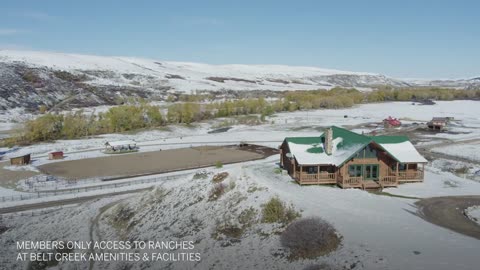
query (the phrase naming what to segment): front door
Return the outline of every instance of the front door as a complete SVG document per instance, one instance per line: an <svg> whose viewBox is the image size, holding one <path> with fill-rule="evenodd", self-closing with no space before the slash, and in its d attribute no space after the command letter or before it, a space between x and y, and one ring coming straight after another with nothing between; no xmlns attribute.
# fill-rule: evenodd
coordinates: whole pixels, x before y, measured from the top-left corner
<svg viewBox="0 0 480 270"><path fill-rule="evenodd" d="M364 179L369 180L378 180L379 168L378 164L371 164L369 165L364 165Z"/></svg>

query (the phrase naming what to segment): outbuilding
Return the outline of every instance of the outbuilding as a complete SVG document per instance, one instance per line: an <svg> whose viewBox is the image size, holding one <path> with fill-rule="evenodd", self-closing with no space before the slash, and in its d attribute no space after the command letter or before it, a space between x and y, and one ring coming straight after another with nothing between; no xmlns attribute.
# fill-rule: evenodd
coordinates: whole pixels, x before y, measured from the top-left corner
<svg viewBox="0 0 480 270"><path fill-rule="evenodd" d="M50 160L63 159L64 157L64 153L61 151L53 151L55 152L50 152L49 154L49 158Z"/></svg>
<svg viewBox="0 0 480 270"><path fill-rule="evenodd" d="M432 130L436 130L441 131L446 128L447 128L448 124L452 119L453 121L453 117L433 117L432 120L427 123L427 126Z"/></svg>
<svg viewBox="0 0 480 270"><path fill-rule="evenodd" d="M13 165L28 165L30 163L31 159L31 155L29 154L25 155L16 157L10 158L10 164Z"/></svg>

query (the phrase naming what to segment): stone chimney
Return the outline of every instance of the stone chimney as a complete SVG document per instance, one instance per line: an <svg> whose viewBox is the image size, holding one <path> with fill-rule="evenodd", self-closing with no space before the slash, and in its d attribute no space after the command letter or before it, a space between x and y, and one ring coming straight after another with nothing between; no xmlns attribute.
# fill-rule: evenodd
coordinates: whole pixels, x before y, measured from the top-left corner
<svg viewBox="0 0 480 270"><path fill-rule="evenodd" d="M331 155L333 151L333 132L332 128L328 128L325 132L324 138L325 137L324 145L325 153L329 155Z"/></svg>

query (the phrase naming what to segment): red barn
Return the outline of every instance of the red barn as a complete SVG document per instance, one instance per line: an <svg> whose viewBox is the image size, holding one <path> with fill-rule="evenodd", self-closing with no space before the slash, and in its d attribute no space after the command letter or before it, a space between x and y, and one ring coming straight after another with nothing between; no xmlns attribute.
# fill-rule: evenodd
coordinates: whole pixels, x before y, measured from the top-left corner
<svg viewBox="0 0 480 270"><path fill-rule="evenodd" d="M59 159L63 159L64 157L64 153L61 151L56 151L54 152L50 152L49 155L49 159L52 160Z"/></svg>

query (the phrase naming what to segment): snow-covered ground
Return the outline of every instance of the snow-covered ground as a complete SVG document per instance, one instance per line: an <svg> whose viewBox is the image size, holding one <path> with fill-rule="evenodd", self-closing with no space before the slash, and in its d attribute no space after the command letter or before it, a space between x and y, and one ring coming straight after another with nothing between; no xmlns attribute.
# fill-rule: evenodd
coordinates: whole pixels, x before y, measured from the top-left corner
<svg viewBox="0 0 480 270"><path fill-rule="evenodd" d="M469 143L461 144L451 145L440 147L433 148L432 151L465 158L470 159L476 161L480 161L480 151L479 153L480 145L480 137L478 137L479 141Z"/></svg>
<svg viewBox="0 0 480 270"><path fill-rule="evenodd" d="M473 221L479 224L480 226L480 206L474 206L470 207L465 210L465 214Z"/></svg>
<svg viewBox="0 0 480 270"><path fill-rule="evenodd" d="M7 255L15 253L7 243L19 235L27 239L88 240L91 235L97 240L120 239L126 233L121 226L112 227L111 220L121 208L136 213L129 219L127 235L135 239L146 240L158 239L195 241L195 252L201 253L202 261L196 264L172 264L170 269L205 268L223 269L229 265L240 265L239 269L300 269L313 263L327 263L338 266L349 266L355 263L354 269L470 269L477 263L478 240L455 233L427 222L413 214L416 210L413 204L414 200L373 194L357 189L344 190L336 187L320 186L300 186L294 183L288 175L275 173L277 156L265 160L229 165L221 169L207 169L207 179L194 179L190 176L160 183L162 192L153 191L131 197L106 209L98 210L114 201L105 199L56 211L47 215L13 216L4 220L5 225L15 228L6 232L0 239L0 251ZM275 196L292 205L305 217L318 216L332 223L342 236L342 245L337 251L314 260L289 261L285 256L286 251L281 247L277 233L282 228L261 223L261 205ZM219 240L213 236L219 224L238 222L238 215L251 207L257 211L253 224L246 228L239 242L227 239ZM230 175L225 181L228 191L216 201L208 201L208 193L214 184L210 180L213 174L226 171ZM434 187L430 195L440 195L442 191L435 193L444 185L438 177L450 177L440 172L429 172L426 177L427 187L417 184L417 189L425 190ZM154 269L164 264L132 264L132 269ZM464 190L470 193L480 193L480 183L471 182ZM120 264L96 262L97 269L116 269ZM48 224L59 224L54 234ZM77 264L78 269L88 269L88 264ZM84 226L74 225L67 227L71 222L76 223L81 222ZM465 185L469 180L457 179ZM444 187L454 191L456 187Z"/></svg>
<svg viewBox="0 0 480 270"><path fill-rule="evenodd" d="M428 166L426 168L424 181L421 183L409 183L400 185L396 188L390 188L384 189L385 192L397 195L408 196L422 198L445 196L466 195L480 195L480 183L475 181L457 176L449 172L443 172L439 169Z"/></svg>
<svg viewBox="0 0 480 270"><path fill-rule="evenodd" d="M189 176L158 183L169 194L155 203L145 203L154 193L123 197L122 205L134 210L133 224L127 235L139 239L185 239L197 241L196 248L204 259L194 267L199 269L208 268L222 269L230 265L243 265L238 269L301 269L309 264L325 262L339 266L355 265L354 269L473 269L478 265L478 240L448 230L425 221L416 215L415 199L409 199L402 196L419 198L460 195L480 195L480 183L445 171L446 164L452 161L452 169L463 165L462 161L436 160L427 165L424 182L401 185L397 188L384 188L385 195L372 194L358 189L343 189L325 186L298 186L288 175L275 173L278 157L274 156L265 160L228 165L221 169L209 168L209 179L193 179ZM268 124L256 126L236 126L224 133L208 133L219 120L205 122L191 128L173 127L168 131L146 131L136 134L109 134L90 139L64 141L28 146L4 155L8 157L24 153L34 153L34 166L50 162L45 155L52 150L66 151L66 159L77 159L104 155L99 151L106 140L136 139L142 152L200 144L229 144L244 141L275 147L287 136L314 136L321 133L323 127L334 125L352 127L366 132L379 128L365 126L366 123L377 123L389 115L400 118L405 122L426 122L434 116L453 116L456 120L450 129L451 133L433 133L423 135L422 147L438 143L436 138L448 138L452 143L480 138L480 107L476 101L449 101L430 106L412 105L408 102L369 104L341 110L323 110L304 112L280 113L268 119ZM262 204L275 195L299 209L304 217L319 216L332 223L343 237L341 247L332 254L313 260L290 262L285 256L274 227L257 222L247 229L239 242L218 241L212 237L218 222L226 219L234 221L242 211L250 207L256 209L259 217ZM14 215L4 221L5 225L12 228L0 236L0 253L14 254L7 243L20 235L29 239L54 239L89 240L93 232L93 238L116 239L123 233L110 225L109 220L115 213L115 199L101 199L67 209L61 209L45 215L23 216ZM209 180L213 173L225 171L231 174L225 183L235 182L235 186L216 202L208 201L207 196L213 184ZM193 268L193 265L172 264L172 269ZM94 266L104 269L115 269L100 263ZM50 224L58 224L58 231L53 233ZM478 169L478 160L467 165ZM478 211L469 209L468 213L478 217ZM477 144L467 144L474 150L480 150ZM77 265L79 269L87 269L88 265ZM143 265L147 270L159 266ZM113 203L112 207L102 208Z"/></svg>

